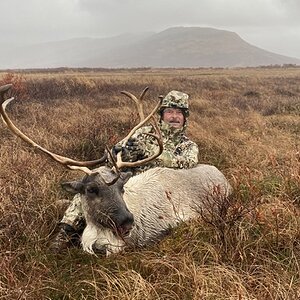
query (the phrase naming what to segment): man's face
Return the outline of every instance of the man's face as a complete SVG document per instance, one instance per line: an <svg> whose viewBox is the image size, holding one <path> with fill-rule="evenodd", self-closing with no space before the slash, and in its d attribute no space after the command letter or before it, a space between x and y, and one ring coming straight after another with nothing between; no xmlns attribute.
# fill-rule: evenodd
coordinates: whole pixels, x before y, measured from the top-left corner
<svg viewBox="0 0 300 300"><path fill-rule="evenodd" d="M171 126L175 128L179 128L183 127L184 123L184 116L182 110L178 108L166 108L163 110L162 119L163 121L167 123Z"/></svg>

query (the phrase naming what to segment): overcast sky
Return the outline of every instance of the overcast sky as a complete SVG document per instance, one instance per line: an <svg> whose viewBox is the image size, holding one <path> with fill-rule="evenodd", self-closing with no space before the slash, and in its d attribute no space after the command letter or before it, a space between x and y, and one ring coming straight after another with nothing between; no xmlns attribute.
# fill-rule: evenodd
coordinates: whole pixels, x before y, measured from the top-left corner
<svg viewBox="0 0 300 300"><path fill-rule="evenodd" d="M246 41L254 45L276 53L300 58L300 0L0 0L0 28L1 42L21 42L31 43L60 40L81 37L106 37L131 32L153 31L158 32L173 26L193 26L208 27L233 31L240 35Z"/></svg>

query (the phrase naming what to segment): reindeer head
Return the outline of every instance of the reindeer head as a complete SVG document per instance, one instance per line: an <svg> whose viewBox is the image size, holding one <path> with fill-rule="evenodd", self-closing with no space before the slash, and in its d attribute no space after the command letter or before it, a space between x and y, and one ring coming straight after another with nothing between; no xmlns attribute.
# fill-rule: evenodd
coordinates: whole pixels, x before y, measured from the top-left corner
<svg viewBox="0 0 300 300"><path fill-rule="evenodd" d="M86 221L94 225L99 228L109 228L117 235L122 238L128 236L134 225L134 218L132 214L128 209L123 199L123 195L125 191L124 186L132 174L129 172L117 174L108 167L103 166L97 169L97 172L87 175L80 181L67 182L62 184L62 187L66 190L75 194L80 193L81 197L81 201L85 215ZM115 182L112 184L109 182Z"/></svg>

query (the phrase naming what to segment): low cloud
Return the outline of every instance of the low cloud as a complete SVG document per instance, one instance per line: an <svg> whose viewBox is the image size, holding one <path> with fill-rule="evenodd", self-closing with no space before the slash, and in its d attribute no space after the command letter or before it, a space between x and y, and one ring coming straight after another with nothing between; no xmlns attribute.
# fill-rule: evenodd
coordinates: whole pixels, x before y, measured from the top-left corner
<svg viewBox="0 0 300 300"><path fill-rule="evenodd" d="M296 0L201 0L151 0L58 0L12 0L8 1L1 1L0 6L1 15L0 24L0 34L5 37L6 42L41 42L81 37L100 37L116 35L129 32L153 31L157 32L173 26L202 26L234 31L245 39L250 38L250 42L264 47L271 51L280 50L280 54L295 55L300 52L300 20L299 16L300 6L300 1ZM284 38L285 44L281 45Z"/></svg>

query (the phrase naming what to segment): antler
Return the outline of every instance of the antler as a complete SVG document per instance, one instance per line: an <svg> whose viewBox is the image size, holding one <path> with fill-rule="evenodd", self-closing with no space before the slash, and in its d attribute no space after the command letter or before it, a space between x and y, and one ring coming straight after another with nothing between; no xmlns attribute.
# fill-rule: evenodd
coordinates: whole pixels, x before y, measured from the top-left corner
<svg viewBox="0 0 300 300"><path fill-rule="evenodd" d="M139 114L140 114L141 122L133 128L125 138L121 141L123 149L128 141L137 130L145 124L151 119L152 121L152 125L155 130L155 134L151 133L145 133L146 135L153 136L156 140L158 144L158 149L152 156L133 162L124 162L122 159L122 151L118 152L117 156L117 160L115 163L115 168L118 170L126 167L127 168L137 167L147 163L155 159L162 153L163 149L163 145L161 133L158 127L158 125L154 115L160 106L162 100L159 101L151 113L145 118L144 116L142 99L147 91L149 87L146 87L138 99L132 94L124 91L122 93L126 95L130 98L134 100L138 108Z"/></svg>
<svg viewBox="0 0 300 300"><path fill-rule="evenodd" d="M107 153L111 154L109 150L99 159L88 161L81 161L75 160L59 155L48 150L39 145L17 128L8 116L5 110L7 105L14 99L13 97L6 100L4 98L5 93L12 87L12 84L8 84L0 87L0 114L4 122L13 133L32 146L38 149L59 163L70 169L83 171L87 174L91 174L94 172L88 168L96 165L103 164L107 158ZM145 118L143 112L142 99L149 88L147 86L143 91L138 99L132 94L128 92L121 92L134 100L137 106L141 120L141 122L131 130L129 134L122 140L122 146L124 148L129 139L134 133L138 129L151 119L153 120L153 124L156 134L148 133L147 134L154 137L157 140L159 147L158 151L152 155L152 156L136 162L123 162L121 156L121 151L117 155L117 160L115 163L115 167L118 173L120 169L127 167L134 167L139 166L153 160L161 154L163 150L162 137L156 121L153 116L160 106L161 104L161 100L156 106L149 116Z"/></svg>
<svg viewBox="0 0 300 300"><path fill-rule="evenodd" d="M107 158L106 152L100 159L88 161L79 161L68 158L54 153L44 148L36 143L26 135L17 128L10 119L7 114L5 110L6 106L14 99L13 97L6 100L4 98L5 93L12 87L12 84L8 84L0 87L0 113L2 118L4 122L10 130L24 141L43 152L59 163L70 169L76 170L80 170L88 174L90 174L93 172L87 167L91 167L99 164L103 164Z"/></svg>
<svg viewBox="0 0 300 300"><path fill-rule="evenodd" d="M150 87L145 87L141 94L140 95L138 99L136 96L129 92L125 91L121 91L121 93L127 96L133 100L136 104L138 112L140 117L140 121L142 121L146 118L145 117L143 109L143 105L142 100L149 88Z"/></svg>

